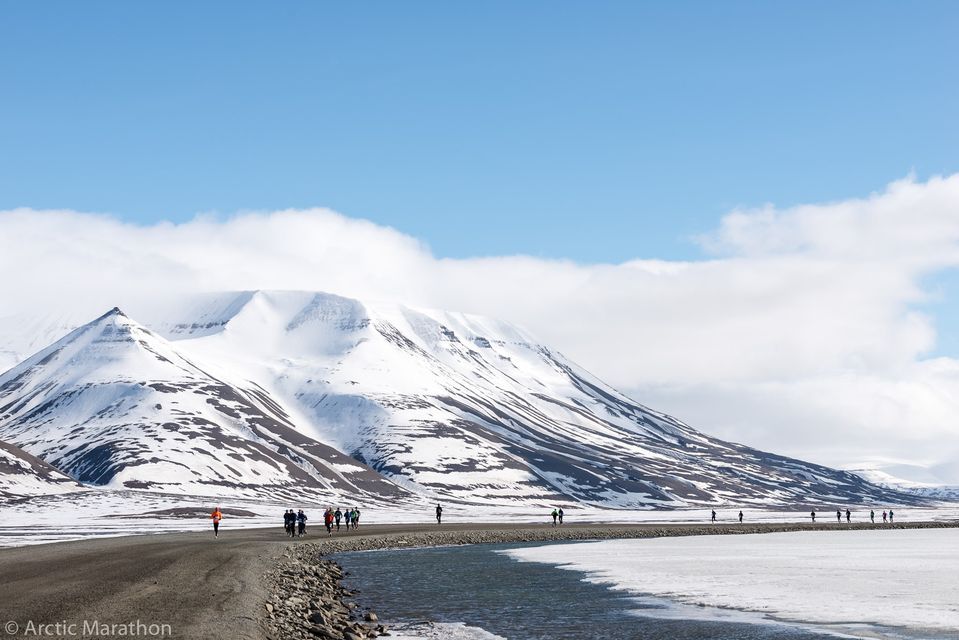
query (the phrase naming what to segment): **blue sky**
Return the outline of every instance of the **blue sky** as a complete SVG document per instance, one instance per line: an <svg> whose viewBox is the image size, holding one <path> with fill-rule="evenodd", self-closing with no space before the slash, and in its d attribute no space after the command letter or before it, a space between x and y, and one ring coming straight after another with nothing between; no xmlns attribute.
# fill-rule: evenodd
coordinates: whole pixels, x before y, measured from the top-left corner
<svg viewBox="0 0 959 640"><path fill-rule="evenodd" d="M720 216L735 206L820 202L865 195L913 171L920 178L959 170L959 88L954 71L959 63L959 3L895 3L616 3L312 3L7 2L0 9L0 210L20 206L110 212L132 222L186 221L198 212L321 206L395 227L426 242L436 255L454 257L521 254L610 263L636 257L689 258L702 255L688 237L714 228Z"/></svg>
<svg viewBox="0 0 959 640"><path fill-rule="evenodd" d="M952 465L940 477L959 482L955 415L959 412L959 109L959 2L511 2L223 3L93 2L0 3L0 273L0 316L69 312L92 318L111 306L154 302L161 294L268 288L302 289L479 313L517 323L619 388L724 438L836 465L903 463ZM237 210L329 207L347 217L314 211L231 217ZM710 257L690 238L706 233L725 253ZM58 215L3 211L18 207L71 209ZM722 216L770 202L775 212ZM199 212L218 212L221 218L191 222ZM31 322L14 322L13 330L30 333ZM77 212L112 212L114 221ZM664 259L608 267L635 258Z"/></svg>

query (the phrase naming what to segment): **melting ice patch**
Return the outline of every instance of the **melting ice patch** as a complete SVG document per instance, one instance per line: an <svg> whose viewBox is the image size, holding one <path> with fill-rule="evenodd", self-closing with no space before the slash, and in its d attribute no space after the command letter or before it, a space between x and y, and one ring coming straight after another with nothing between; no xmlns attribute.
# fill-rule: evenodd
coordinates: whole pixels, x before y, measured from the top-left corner
<svg viewBox="0 0 959 640"><path fill-rule="evenodd" d="M468 626L462 623L420 623L415 624L390 626L390 636L392 640L507 640L501 636L490 633L480 628Z"/></svg>
<svg viewBox="0 0 959 640"><path fill-rule="evenodd" d="M503 551L518 561L546 563L586 573L585 579L638 595L659 597L684 605L713 608L714 617L727 617L730 609L761 613L757 620L816 625L833 631L873 629L882 637L881 628L918 631L925 637L950 637L959 632L959 559L959 529L914 530L887 530L877 531L800 532L758 535L712 536L605 541L596 543L552 545ZM661 617L657 611L645 609L641 613Z"/></svg>

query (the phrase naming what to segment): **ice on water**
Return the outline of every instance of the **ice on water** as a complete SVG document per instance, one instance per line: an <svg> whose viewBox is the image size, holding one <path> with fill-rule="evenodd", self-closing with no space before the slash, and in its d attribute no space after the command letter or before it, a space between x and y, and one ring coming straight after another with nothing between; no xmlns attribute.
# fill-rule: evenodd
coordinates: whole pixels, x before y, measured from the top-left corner
<svg viewBox="0 0 959 640"><path fill-rule="evenodd" d="M585 572L585 579L635 594L665 598L680 605L714 607L717 614L722 610L735 609L762 613L762 619L814 624L834 630L891 627L929 630L935 637L959 635L959 529L896 530L877 531L796 532L758 535L710 536L607 541L579 544L552 545L504 551L519 561L557 564L560 568Z"/></svg>
<svg viewBox="0 0 959 640"><path fill-rule="evenodd" d="M392 640L507 640L501 636L496 635L479 628L466 625L462 623L424 623L391 627L390 636Z"/></svg>

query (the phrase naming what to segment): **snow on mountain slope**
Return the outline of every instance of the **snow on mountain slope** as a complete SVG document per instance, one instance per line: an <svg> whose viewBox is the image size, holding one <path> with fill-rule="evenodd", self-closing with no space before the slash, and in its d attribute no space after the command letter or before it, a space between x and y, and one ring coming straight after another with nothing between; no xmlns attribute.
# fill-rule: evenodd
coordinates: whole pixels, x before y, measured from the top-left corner
<svg viewBox="0 0 959 640"><path fill-rule="evenodd" d="M63 311L55 313L37 314L24 313L0 316L0 335L3 339L0 343L0 373L18 364L34 353L46 347L79 326L87 322L91 316L103 310L99 308L92 313L86 314L81 310Z"/></svg>
<svg viewBox="0 0 959 640"><path fill-rule="evenodd" d="M729 503L764 504L839 504L879 499L909 501L916 498L876 487L854 475L708 438L678 420L635 403L514 326L465 314L419 310L398 305L369 304L328 294L296 292L248 292L211 297L188 316L151 322L185 352L227 366L265 389L284 406L301 432L348 453L401 484L432 497L478 503L575 501L620 508Z"/></svg>
<svg viewBox="0 0 959 640"><path fill-rule="evenodd" d="M959 486L950 485L943 483L941 478L935 477L927 469L917 468L911 465L878 465L866 468L849 469L850 471L877 485L929 499L947 502L959 502Z"/></svg>
<svg viewBox="0 0 959 640"><path fill-rule="evenodd" d="M465 314L422 310L391 304L371 304L324 293L259 291L194 297L144 310L151 332L114 309L0 376L0 436L86 483L204 495L291 495L298 491L397 500L418 496L476 504L584 503L617 508L643 508L725 503L764 505L918 501L917 497L874 486L858 476L720 441L627 398L513 325Z"/></svg>
<svg viewBox="0 0 959 640"><path fill-rule="evenodd" d="M50 465L13 445L0 441L0 499L68 493L84 489L82 486Z"/></svg>
<svg viewBox="0 0 959 640"><path fill-rule="evenodd" d="M235 387L182 355L172 345L113 309L0 376L0 439L15 444L81 482L118 488L144 488L201 495L286 496L304 493L401 498L406 493L375 472L326 445L303 436L290 421L289 416L264 391L251 384Z"/></svg>

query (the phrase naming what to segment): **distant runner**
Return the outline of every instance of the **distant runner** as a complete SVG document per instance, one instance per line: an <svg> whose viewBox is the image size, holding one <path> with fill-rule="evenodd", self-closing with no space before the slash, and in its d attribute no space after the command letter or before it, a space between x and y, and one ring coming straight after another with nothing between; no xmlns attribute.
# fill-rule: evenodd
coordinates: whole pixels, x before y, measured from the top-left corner
<svg viewBox="0 0 959 640"><path fill-rule="evenodd" d="M218 537L218 530L219 524L222 518L222 514L218 505L212 513L211 516L215 538Z"/></svg>
<svg viewBox="0 0 959 640"><path fill-rule="evenodd" d="M836 514L837 518L837 522L841 522L842 517L841 512L838 508Z"/></svg>
<svg viewBox="0 0 959 640"><path fill-rule="evenodd" d="M851 511L847 508L845 512L846 519L847 523L850 523L851 521Z"/></svg>
<svg viewBox="0 0 959 640"><path fill-rule="evenodd" d="M716 514L715 510L711 510L711 522L714 523L716 522Z"/></svg>
<svg viewBox="0 0 959 640"><path fill-rule="evenodd" d="M870 513L870 519L873 524L875 523L875 514L874 510L871 510Z"/></svg>
<svg viewBox="0 0 959 640"><path fill-rule="evenodd" d="M739 523L741 524L743 521L743 513L741 510L738 515Z"/></svg>
<svg viewBox="0 0 959 640"><path fill-rule="evenodd" d="M354 507L352 516L353 524L353 529L357 529L361 513L358 507Z"/></svg>
<svg viewBox="0 0 959 640"><path fill-rule="evenodd" d="M340 525L343 514L339 507L334 513L334 517L337 531L340 531Z"/></svg>
<svg viewBox="0 0 959 640"><path fill-rule="evenodd" d="M558 513L558 521L561 526L563 524L564 512L562 508L559 508Z"/></svg>
<svg viewBox="0 0 959 640"><path fill-rule="evenodd" d="M332 533L334 517L332 507L330 507L325 511L324 516L324 520L326 528L330 537L332 537Z"/></svg>
<svg viewBox="0 0 959 640"><path fill-rule="evenodd" d="M816 515L815 511L813 509L810 514L812 522L815 523Z"/></svg>
<svg viewBox="0 0 959 640"><path fill-rule="evenodd" d="M894 514L892 509L890 509L889 512L889 521L891 525L893 522L893 520Z"/></svg>
<svg viewBox="0 0 959 640"><path fill-rule="evenodd" d="M882 514L882 518L884 524L885 523L887 522L887 512L884 510Z"/></svg>
<svg viewBox="0 0 959 640"><path fill-rule="evenodd" d="M558 512L555 508L551 513L552 519L553 520L552 525L554 528L556 525L558 516Z"/></svg>
<svg viewBox="0 0 959 640"><path fill-rule="evenodd" d="M442 509L441 505L437 504L435 510L437 524L441 524L441 521L443 509Z"/></svg>

